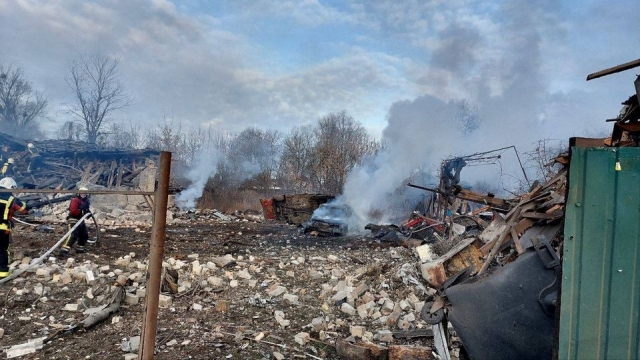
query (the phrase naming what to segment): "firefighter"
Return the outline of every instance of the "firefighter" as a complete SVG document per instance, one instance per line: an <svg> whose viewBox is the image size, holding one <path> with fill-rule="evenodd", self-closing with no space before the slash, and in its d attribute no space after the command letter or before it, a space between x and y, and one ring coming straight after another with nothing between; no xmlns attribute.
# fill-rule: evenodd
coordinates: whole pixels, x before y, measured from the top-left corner
<svg viewBox="0 0 640 360"><path fill-rule="evenodd" d="M30 159L29 164L27 169L27 173L30 173L38 167L40 162L41 157L39 151L35 146L33 143L28 143L27 148L29 155Z"/></svg>
<svg viewBox="0 0 640 360"><path fill-rule="evenodd" d="M0 279L5 278L9 276L9 259L10 255L9 251L9 247L11 240L11 232L13 225L12 219L15 212L26 214L27 210L26 204L12 194L13 193L3 192L0 195L0 214L2 214L0 221ZM0 180L0 187L7 189L16 189L17 187L15 180L9 177L5 177Z"/></svg>
<svg viewBox="0 0 640 360"><path fill-rule="evenodd" d="M13 158L8 158L7 160L2 167L0 171L0 175L5 176L15 176L14 164L15 162Z"/></svg>
<svg viewBox="0 0 640 360"><path fill-rule="evenodd" d="M85 193L79 193L70 201L69 212L67 217L68 227L70 230L85 214L91 214L90 207L90 201L88 195ZM85 253L86 251L85 247L88 241L88 231L84 220L68 237L61 247L60 252L60 256L67 256L76 241L78 245L75 251L77 253ZM78 190L83 191L87 191L88 187L81 186Z"/></svg>

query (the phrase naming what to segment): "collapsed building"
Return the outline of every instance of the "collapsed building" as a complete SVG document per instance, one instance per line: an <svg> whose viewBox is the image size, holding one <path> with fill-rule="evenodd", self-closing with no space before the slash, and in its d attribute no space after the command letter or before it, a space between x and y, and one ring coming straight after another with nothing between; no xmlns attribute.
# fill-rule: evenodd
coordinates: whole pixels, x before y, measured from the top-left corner
<svg viewBox="0 0 640 360"><path fill-rule="evenodd" d="M4 165L11 159L12 165L3 176L12 176L21 188L32 189L73 190L82 184L93 190L126 190L155 191L156 167L160 152L152 149L118 149L106 148L80 141L63 140L25 141L0 132L0 155ZM106 225L149 225L151 221L151 198L140 195L94 195L92 201L95 216L99 223ZM27 203L30 208L38 209L39 220L45 222L54 222L63 220L67 210L68 201L74 195L46 194L21 194L21 199ZM28 143L33 145L33 150L29 151Z"/></svg>

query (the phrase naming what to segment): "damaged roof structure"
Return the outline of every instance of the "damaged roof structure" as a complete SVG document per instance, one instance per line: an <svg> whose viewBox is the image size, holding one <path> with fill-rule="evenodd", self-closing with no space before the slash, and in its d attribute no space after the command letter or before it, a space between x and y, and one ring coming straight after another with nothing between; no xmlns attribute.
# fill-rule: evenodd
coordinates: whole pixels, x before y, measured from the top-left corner
<svg viewBox="0 0 640 360"><path fill-rule="evenodd" d="M123 186L134 187L139 186L134 180L145 169L148 160L157 162L160 151L149 149L119 149L103 148L96 145L81 141L63 140L49 140L28 142L0 132L0 148L3 165L10 157L15 162L10 174L24 188L51 188L69 190L75 188L78 182L94 184L110 188ZM27 147L29 143L34 145L39 157L32 169L28 169L33 157Z"/></svg>
<svg viewBox="0 0 640 360"><path fill-rule="evenodd" d="M25 141L0 132L0 151L1 163L6 165L11 158L13 162L12 167L7 167L3 176L12 176L21 188L30 189L75 190L82 184L92 190L130 190L153 191L156 183L156 166L160 152L152 149L123 149L105 148L82 141L63 140ZM124 226L141 225L148 226L151 222L152 200L147 195L93 195L94 217L101 226L115 226L119 224ZM32 209L38 209L34 221L57 223L68 212L68 201L75 195L53 194L26 194L19 196ZM30 143L36 147L30 152L28 148Z"/></svg>

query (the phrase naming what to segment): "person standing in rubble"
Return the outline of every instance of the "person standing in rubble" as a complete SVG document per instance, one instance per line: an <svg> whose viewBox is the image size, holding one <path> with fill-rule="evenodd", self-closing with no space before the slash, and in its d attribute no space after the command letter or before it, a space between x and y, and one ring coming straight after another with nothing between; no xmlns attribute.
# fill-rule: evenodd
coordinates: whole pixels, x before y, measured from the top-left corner
<svg viewBox="0 0 640 360"><path fill-rule="evenodd" d="M38 149L37 149L33 143L28 143L27 148L29 155L30 159L29 164L27 169L27 173L30 173L38 167L41 159L41 156Z"/></svg>
<svg viewBox="0 0 640 360"><path fill-rule="evenodd" d="M68 227L70 230L85 214L91 214L90 207L90 200L88 194L84 193L79 193L70 201L69 212L67 217ZM85 253L86 251L85 247L88 241L88 231L84 220L67 238L60 250L61 256L67 256L75 243L79 243L75 251L77 253ZM88 187L81 186L78 190L83 191L87 191Z"/></svg>
<svg viewBox="0 0 640 360"><path fill-rule="evenodd" d="M9 261L10 255L9 250L9 246L11 242L11 233L13 226L12 218L15 212L26 214L27 212L27 208L26 204L9 192L2 192L0 195L0 213L2 216L0 219L0 279L8 277L10 275L9 268ZM16 189L17 187L15 180L9 177L0 179L0 187L6 189Z"/></svg>
<svg viewBox="0 0 640 360"><path fill-rule="evenodd" d="M10 177L15 176L15 172L14 165L15 162L13 158L8 158L6 162L3 165L0 171L0 175Z"/></svg>
<svg viewBox="0 0 640 360"><path fill-rule="evenodd" d="M8 151L9 149L7 145L6 144L2 144L1 148L0 157L0 162L4 162L6 157L7 159L8 157Z"/></svg>

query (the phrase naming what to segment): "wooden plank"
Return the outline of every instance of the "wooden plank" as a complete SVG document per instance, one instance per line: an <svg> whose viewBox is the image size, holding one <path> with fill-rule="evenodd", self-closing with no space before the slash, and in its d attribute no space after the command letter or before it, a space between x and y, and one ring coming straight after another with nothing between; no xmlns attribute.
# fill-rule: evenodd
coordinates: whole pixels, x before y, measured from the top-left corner
<svg viewBox="0 0 640 360"><path fill-rule="evenodd" d="M419 360L434 359L432 353L432 349L429 347L416 346L394 345L390 345L388 349L388 360Z"/></svg>
<svg viewBox="0 0 640 360"><path fill-rule="evenodd" d="M556 210L550 213L529 212L521 214L522 217L527 219L546 220L554 220L559 218L563 216L564 212L560 210Z"/></svg>
<svg viewBox="0 0 640 360"><path fill-rule="evenodd" d="M124 169L124 166L121 161L120 164L118 168L117 174L116 187L120 187L122 182L122 177Z"/></svg>
<svg viewBox="0 0 640 360"><path fill-rule="evenodd" d="M114 159L113 162L112 160L109 167L108 174L107 183L106 183L108 188L111 187L113 182L116 168L116 163Z"/></svg>
<svg viewBox="0 0 640 360"><path fill-rule="evenodd" d="M122 180L127 182L130 181L138 175L145 169L143 168L138 168L129 174L125 176L124 176Z"/></svg>
<svg viewBox="0 0 640 360"><path fill-rule="evenodd" d="M89 162L85 169L83 174L81 178L81 182L86 182L88 179L90 175L90 173L94 165L94 163L93 162Z"/></svg>
<svg viewBox="0 0 640 360"><path fill-rule="evenodd" d="M87 182L91 183L95 183L98 178L103 174L104 170L104 165L101 165L94 174L90 176L87 180Z"/></svg>
<svg viewBox="0 0 640 360"><path fill-rule="evenodd" d="M514 226L513 225L510 229L510 233L517 252L520 254L524 251L522 245L521 245L519 237L516 231Z"/></svg>
<svg viewBox="0 0 640 360"><path fill-rule="evenodd" d="M535 221L534 221L530 219L523 218L515 225L515 229L518 234L522 234L532 226L534 225Z"/></svg>

